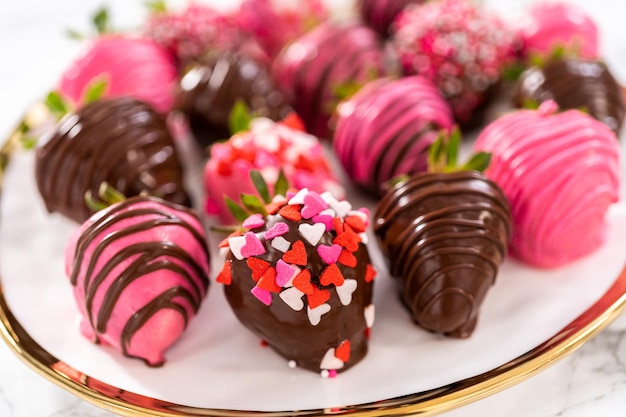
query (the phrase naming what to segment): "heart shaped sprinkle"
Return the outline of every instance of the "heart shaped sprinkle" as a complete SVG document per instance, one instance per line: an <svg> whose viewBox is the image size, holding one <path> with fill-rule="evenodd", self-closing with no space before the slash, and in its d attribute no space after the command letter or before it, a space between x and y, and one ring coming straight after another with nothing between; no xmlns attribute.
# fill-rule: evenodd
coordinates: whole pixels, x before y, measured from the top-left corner
<svg viewBox="0 0 626 417"><path fill-rule="evenodd" d="M301 240L296 240L298 241L294 242L291 249L285 252L282 258L285 262L302 266L307 266L307 255L306 250L304 244Z"/></svg>
<svg viewBox="0 0 626 417"><path fill-rule="evenodd" d="M351 252L358 250L358 245L361 240L360 236L352 231L347 229L345 231L333 239L333 243L337 244L343 247Z"/></svg>
<svg viewBox="0 0 626 417"><path fill-rule="evenodd" d="M357 281L353 279L346 279L342 285L336 287L336 291L339 297L340 301L342 305L346 306L350 304L352 300L352 295L357 287Z"/></svg>
<svg viewBox="0 0 626 417"><path fill-rule="evenodd" d="M219 248L222 248L229 247L229 239L233 237L236 237L241 236L242 233L238 230L236 231L235 231L230 234L219 243Z"/></svg>
<svg viewBox="0 0 626 417"><path fill-rule="evenodd" d="M333 264L337 262L342 251L343 250L341 246L334 244L332 245L321 245L317 247L317 251L323 261L328 265Z"/></svg>
<svg viewBox="0 0 626 417"><path fill-rule="evenodd" d="M305 196L310 192L307 188L302 188L294 195L289 199L288 204L291 205L300 205L304 204L304 200Z"/></svg>
<svg viewBox="0 0 626 417"><path fill-rule="evenodd" d="M293 280L293 286L303 292L304 294L311 295L314 293L315 289L311 281L311 275L309 269L303 269Z"/></svg>
<svg viewBox="0 0 626 417"><path fill-rule="evenodd" d="M347 201L339 201L333 197L331 193L325 192L321 196L331 209L333 209L338 217L345 217L348 212L352 209L352 205Z"/></svg>
<svg viewBox="0 0 626 417"><path fill-rule="evenodd" d="M332 225L333 217L329 215L317 214L319 215L314 215L312 219L314 223L319 223L324 224L326 232L327 231L328 232L332 230Z"/></svg>
<svg viewBox="0 0 626 417"><path fill-rule="evenodd" d="M288 205L283 207L279 210L278 214L284 218L295 222L299 222L302 218L301 211L301 205Z"/></svg>
<svg viewBox="0 0 626 417"><path fill-rule="evenodd" d="M366 268L365 277L365 282L369 282L373 281L377 274L377 272L375 268L370 264L368 264Z"/></svg>
<svg viewBox="0 0 626 417"><path fill-rule="evenodd" d="M301 311L304 307L304 303L302 299L304 293L295 287L291 287L282 291L279 295L282 300L291 308L296 311Z"/></svg>
<svg viewBox="0 0 626 417"><path fill-rule="evenodd" d="M320 365L320 369L329 370L333 370L340 369L344 366L344 362L336 356L335 348L329 348L325 354L322 360Z"/></svg>
<svg viewBox="0 0 626 417"><path fill-rule="evenodd" d="M328 208L328 204L324 201L318 193L311 191L305 195L303 200L304 204L301 213L302 217L306 219L310 219L314 216L318 214L322 211Z"/></svg>
<svg viewBox="0 0 626 417"><path fill-rule="evenodd" d="M259 300L264 304L267 306L270 306L272 302L272 297L270 292L261 288L257 286L256 286L251 289L251 293Z"/></svg>
<svg viewBox="0 0 626 417"><path fill-rule="evenodd" d="M271 242L271 246L279 251L284 253L287 252L291 245L291 242L288 241L281 236L274 238Z"/></svg>
<svg viewBox="0 0 626 417"><path fill-rule="evenodd" d="M300 235L306 239L310 244L314 246L318 243L325 231L325 225L321 223L311 224L305 223L301 223L298 228Z"/></svg>
<svg viewBox="0 0 626 417"><path fill-rule="evenodd" d="M337 235L341 234L344 232L343 219L338 217L334 217L332 221L332 225Z"/></svg>
<svg viewBox="0 0 626 417"><path fill-rule="evenodd" d="M371 304L364 308L364 316L366 323L366 327L371 328L372 327L375 319L375 308L374 304Z"/></svg>
<svg viewBox="0 0 626 417"><path fill-rule="evenodd" d="M277 274L276 279L276 284L282 287L288 287L291 282L292 285L294 277L300 272L299 268L298 268L285 262L281 259L279 259L276 264L276 270Z"/></svg>
<svg viewBox="0 0 626 417"><path fill-rule="evenodd" d="M276 280L277 272L273 267L269 267L263 275L259 279L257 286L258 287L270 292L278 293L283 289L276 284Z"/></svg>
<svg viewBox="0 0 626 417"><path fill-rule="evenodd" d="M313 290L312 294L307 294L307 299L309 308L314 309L323 304L330 299L330 292L327 290L321 290L313 286Z"/></svg>
<svg viewBox="0 0 626 417"><path fill-rule="evenodd" d="M350 351L351 345L349 339L344 339L335 350L334 354L336 358L340 359L341 361L345 363L349 361L350 355Z"/></svg>
<svg viewBox="0 0 626 417"><path fill-rule="evenodd" d="M344 222L352 228L354 232L360 233L365 232L366 228L366 224L359 216L355 215L347 215L349 216L345 217Z"/></svg>
<svg viewBox="0 0 626 417"><path fill-rule="evenodd" d="M268 214L273 215L278 213L281 208L285 205L287 201L285 197L281 196L276 196L271 203L267 204L265 208ZM279 197L281 198L276 198Z"/></svg>
<svg viewBox="0 0 626 417"><path fill-rule="evenodd" d="M241 254L243 258L248 258L252 256L256 256L261 255L265 253L265 249L262 243L255 233L247 232L244 236L245 241L245 245L241 249Z"/></svg>
<svg viewBox="0 0 626 417"><path fill-rule="evenodd" d="M314 326L319 324L323 315L329 312L331 308L329 304L324 303L320 305L315 308L307 307L307 313L310 323Z"/></svg>
<svg viewBox="0 0 626 417"><path fill-rule="evenodd" d="M275 224L269 229L265 232L264 236L266 240L270 240L276 237L281 236L288 232L289 228L287 224L283 222L278 222Z"/></svg>
<svg viewBox="0 0 626 417"><path fill-rule="evenodd" d="M355 268L357 264L357 259L351 252L344 249L343 249L337 261L343 265L353 268Z"/></svg>
<svg viewBox="0 0 626 417"><path fill-rule="evenodd" d="M244 259L243 254L242 256L241 250L246 243L245 238L242 236L235 236L228 239L228 244L231 251L235 257L236 259L240 260Z"/></svg>
<svg viewBox="0 0 626 417"><path fill-rule="evenodd" d="M323 286L327 286L333 284L337 287L343 285L344 281L344 277L336 263L327 266L322 272L320 276L320 282Z"/></svg>
<svg viewBox="0 0 626 417"><path fill-rule="evenodd" d="M232 262L228 261L226 262L225 262L222 270L218 275L216 278L216 282L221 283L226 285L230 285L232 282Z"/></svg>
<svg viewBox="0 0 626 417"><path fill-rule="evenodd" d="M247 229L254 229L259 228L265 225L265 221L263 216L260 214L252 214L247 218L243 221L242 226Z"/></svg>
<svg viewBox="0 0 626 417"><path fill-rule="evenodd" d="M260 278L267 270L270 266L270 263L264 260L255 257L251 257L246 260L246 262L249 268L252 272L252 278L256 283Z"/></svg>
<svg viewBox="0 0 626 417"><path fill-rule="evenodd" d="M359 237L360 237L362 243L366 245L369 243L369 238L367 234L368 233L362 232L364 233L359 233Z"/></svg>

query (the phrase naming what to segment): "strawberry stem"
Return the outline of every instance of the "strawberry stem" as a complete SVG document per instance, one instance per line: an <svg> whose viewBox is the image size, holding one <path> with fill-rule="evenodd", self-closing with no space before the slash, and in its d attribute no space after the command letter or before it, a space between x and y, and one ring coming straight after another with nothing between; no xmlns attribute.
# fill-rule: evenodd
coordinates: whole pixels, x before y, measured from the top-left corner
<svg viewBox="0 0 626 417"><path fill-rule="evenodd" d="M470 159L464 164L459 166L457 162L461 140L461 134L459 128L455 127L451 132L441 131L439 135L429 149L428 162L428 172L433 173L443 173L473 170L482 172L486 169L490 162L491 154L484 152L479 152L470 156Z"/></svg>

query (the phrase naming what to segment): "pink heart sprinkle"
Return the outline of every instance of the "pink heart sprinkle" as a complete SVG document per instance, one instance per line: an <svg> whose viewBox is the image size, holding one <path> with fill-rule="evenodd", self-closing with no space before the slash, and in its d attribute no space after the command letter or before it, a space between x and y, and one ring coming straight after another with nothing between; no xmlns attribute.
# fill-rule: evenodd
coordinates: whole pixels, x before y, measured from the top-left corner
<svg viewBox="0 0 626 417"><path fill-rule="evenodd" d="M251 293L258 299L263 303L268 306L270 306L272 302L272 297L270 292L261 288L260 289L257 285L251 289Z"/></svg>
<svg viewBox="0 0 626 417"><path fill-rule="evenodd" d="M330 265L336 263L342 251L342 247L336 243L332 245L321 245L317 247L317 251L321 258L326 264Z"/></svg>
<svg viewBox="0 0 626 417"><path fill-rule="evenodd" d="M241 254L243 258L248 258L252 256L256 256L261 255L265 253L265 248L260 240L255 234L251 232L247 232L244 236L245 240L245 244L241 249Z"/></svg>
<svg viewBox="0 0 626 417"><path fill-rule="evenodd" d="M319 214L322 211L329 207L328 205L317 192L311 191L304 196L304 205L301 211L302 217L306 219L310 219L314 216Z"/></svg>
<svg viewBox="0 0 626 417"><path fill-rule="evenodd" d="M283 222L277 222L277 223L265 232L264 236L266 240L269 240L279 236L281 236L289 231L289 228L287 224Z"/></svg>
<svg viewBox="0 0 626 417"><path fill-rule="evenodd" d="M277 275L275 279L277 286L284 287L287 282L291 279L295 271L293 267L289 264L285 262L281 259L279 259L276 265L276 269Z"/></svg>
<svg viewBox="0 0 626 417"><path fill-rule="evenodd" d="M321 214L317 214L319 215L313 216L312 220L316 223L320 223L324 224L327 232L331 231L332 229L332 225L333 217L329 215Z"/></svg>
<svg viewBox="0 0 626 417"><path fill-rule="evenodd" d="M260 214L253 214L243 221L242 226L247 229L255 229L263 226L265 223L264 217Z"/></svg>

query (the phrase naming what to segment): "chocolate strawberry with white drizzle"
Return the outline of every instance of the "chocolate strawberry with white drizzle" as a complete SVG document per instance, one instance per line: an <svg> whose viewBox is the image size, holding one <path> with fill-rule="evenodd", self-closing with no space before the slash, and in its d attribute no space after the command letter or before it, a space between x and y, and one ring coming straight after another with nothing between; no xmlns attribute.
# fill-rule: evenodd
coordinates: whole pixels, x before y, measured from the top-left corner
<svg viewBox="0 0 626 417"><path fill-rule="evenodd" d="M165 362L164 352L182 336L189 322L196 314L208 290L210 260L203 225L195 211L155 197L138 196L117 202L93 215L72 236L66 248L66 273L73 287L74 294L82 319L80 329L84 336L96 343L112 347L126 356L141 359L149 366L160 366Z"/></svg>
<svg viewBox="0 0 626 417"><path fill-rule="evenodd" d="M248 208L257 212L251 214L241 209L234 211L243 224L239 231L225 240L222 245L227 254L224 268L216 280L224 284L225 295L239 321L287 360L290 366L297 366L331 377L357 364L367 353L369 330L374 320L374 307L372 303L373 280L376 272L371 263L366 245L367 239L368 211L354 210L348 201L338 201L328 192L320 194L306 189L281 195L285 188L278 186L277 195L272 199L261 181L255 181L264 200L254 203L249 196L243 198Z"/></svg>
<svg viewBox="0 0 626 417"><path fill-rule="evenodd" d="M475 329L481 305L490 287L494 284L499 266L506 255L508 242L511 234L511 215L507 199L499 187L480 172L488 164L489 156L483 152L475 155L463 168L456 167L456 156L460 138L456 130L446 143L442 134L430 149L430 172L412 175L391 187L376 208L374 229L382 250L389 260L390 274L397 279L402 300L416 323L427 330L453 337L468 338Z"/></svg>

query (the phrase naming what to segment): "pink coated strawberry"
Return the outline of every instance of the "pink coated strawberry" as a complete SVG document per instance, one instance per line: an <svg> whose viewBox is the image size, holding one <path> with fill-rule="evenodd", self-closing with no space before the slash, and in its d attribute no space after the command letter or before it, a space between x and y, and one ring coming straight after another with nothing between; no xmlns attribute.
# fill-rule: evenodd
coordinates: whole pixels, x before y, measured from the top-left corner
<svg viewBox="0 0 626 417"><path fill-rule="evenodd" d="M87 91L92 83L102 80L105 84L104 97L130 96L147 102L161 113L168 113L174 102L174 90L177 77L177 69L172 55L165 49L150 39L124 36L104 35L88 42L82 52L63 73L58 85L58 89L61 95L79 107L83 105Z"/></svg>
<svg viewBox="0 0 626 417"><path fill-rule="evenodd" d="M208 290L209 258L203 226L196 213L189 209L152 197L134 197L109 207L95 214L74 233L66 248L66 272L73 286L77 305L82 317L81 332L92 341L118 350L126 356L141 359L151 366L161 366L165 360L164 353L183 333L189 322L196 314Z"/></svg>
<svg viewBox="0 0 626 417"><path fill-rule="evenodd" d="M485 173L502 188L510 202L513 216L513 233L510 251L513 256L534 266L548 268L559 267L582 257L596 250L603 242L605 234L605 216L610 205L617 201L620 184L620 157L619 144L613 132L605 125L579 110L569 110L558 114L556 102L546 101L536 110L520 110L501 117L485 127L475 143L475 149L492 153L492 162Z"/></svg>

